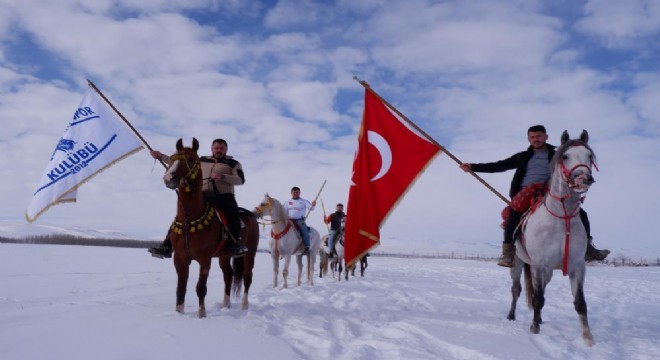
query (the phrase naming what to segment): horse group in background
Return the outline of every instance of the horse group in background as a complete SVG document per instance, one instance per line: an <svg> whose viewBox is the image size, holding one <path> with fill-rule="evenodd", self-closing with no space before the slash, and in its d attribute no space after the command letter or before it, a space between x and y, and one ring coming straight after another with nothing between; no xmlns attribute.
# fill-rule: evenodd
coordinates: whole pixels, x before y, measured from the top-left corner
<svg viewBox="0 0 660 360"><path fill-rule="evenodd" d="M355 274L356 265L354 264L349 267L345 267L344 236L344 224L342 221L342 228L337 233L334 242L334 249L331 258L324 248L327 246L329 235L325 235L322 239L322 244L324 245L319 251L320 262L319 263L319 277L321 278L330 271L333 278L337 278L337 280L341 282L342 272L346 281L348 281L349 272L353 277ZM368 265L367 260L368 253L360 258L360 273L362 278Z"/></svg>
<svg viewBox="0 0 660 360"><path fill-rule="evenodd" d="M244 225L240 231L249 252L244 256L231 260L231 242L228 230L221 222L215 210L204 197L202 189L202 172L198 154L199 142L193 137L192 147L184 147L181 138L176 143L176 151L170 158L170 163L163 178L166 187L177 190L177 210L175 219L170 228L169 235L174 250L173 259L178 278L176 293L176 311L183 314L190 265L193 259L200 264L199 276L196 288L199 303L198 314L200 318L206 316L205 299L207 292L207 282L213 257L218 257L225 285L222 307L230 307L230 294L233 288L234 296L239 297L243 288L243 297L241 301L241 309L248 309L248 294L252 281L254 262L259 240L259 228L255 217L248 211L241 212L241 220Z"/></svg>
<svg viewBox="0 0 660 360"><path fill-rule="evenodd" d="M254 209L254 213L259 217L270 216L272 226L270 244L270 251L273 264L273 287L278 287L279 264L280 258L284 258L284 265L282 273L282 285L284 289L288 287L287 281L291 256L296 256L296 260L298 267L297 286L301 285L304 246L300 232L296 228L294 222L290 220L284 207L280 201L266 194L260 204ZM306 258L308 258L306 270L307 276L307 283L313 287L314 272L316 257L321 247L321 240L320 235L316 229L309 227L310 248Z"/></svg>

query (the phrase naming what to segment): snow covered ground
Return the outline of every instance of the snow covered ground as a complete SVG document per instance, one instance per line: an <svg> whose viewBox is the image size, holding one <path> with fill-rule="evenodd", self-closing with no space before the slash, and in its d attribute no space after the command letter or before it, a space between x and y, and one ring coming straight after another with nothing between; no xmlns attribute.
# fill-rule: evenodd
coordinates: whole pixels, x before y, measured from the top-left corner
<svg viewBox="0 0 660 360"><path fill-rule="evenodd" d="M196 319L197 301L194 288L198 266L194 264L187 295L186 314L175 313L175 273L171 260L152 259L144 249L40 245L0 244L0 353L4 360L54 359L476 359L657 359L660 353L660 267L642 268L591 266L587 273L586 296L595 345L591 348L584 347L567 280L558 271L548 287L541 334L533 335L528 332L531 316L522 298L519 304L517 321L508 321L506 317L510 300L508 272L491 262L461 260L407 259L371 257L365 277L351 277L348 282L338 282L330 277L316 278L314 287L272 288L271 262L268 254L258 253L249 310L240 311L235 300L231 309L220 309L221 289L220 269L212 267L207 300L208 318Z"/></svg>

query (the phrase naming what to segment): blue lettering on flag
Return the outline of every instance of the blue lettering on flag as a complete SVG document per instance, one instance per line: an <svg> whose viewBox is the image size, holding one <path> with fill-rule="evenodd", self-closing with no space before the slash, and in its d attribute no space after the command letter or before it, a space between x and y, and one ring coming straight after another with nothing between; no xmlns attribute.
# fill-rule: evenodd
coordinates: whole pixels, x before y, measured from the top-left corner
<svg viewBox="0 0 660 360"><path fill-rule="evenodd" d="M75 151L74 155L67 158L54 167L47 175L52 181L37 189L33 195L35 195L42 190L56 183L70 175L75 174L81 170L89 164L99 155L117 138L117 134L113 134L113 135L106 144L99 149L93 143L86 143L84 148ZM77 165L76 161L81 161ZM65 173L68 168L70 170Z"/></svg>

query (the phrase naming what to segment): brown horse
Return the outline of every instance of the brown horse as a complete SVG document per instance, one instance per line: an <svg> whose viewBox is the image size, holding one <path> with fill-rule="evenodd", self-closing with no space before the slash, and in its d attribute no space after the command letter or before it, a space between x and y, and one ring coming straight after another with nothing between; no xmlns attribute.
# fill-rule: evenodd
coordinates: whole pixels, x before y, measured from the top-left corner
<svg viewBox="0 0 660 360"><path fill-rule="evenodd" d="M190 263L194 260L200 264L199 279L196 288L199 304L198 317L206 317L206 312L204 300L207 293L207 281L211 265L212 257L218 257L225 284L222 307L230 307L230 293L233 285L234 294L237 298L244 287L241 309L248 309L248 294L252 281L252 272L259 239L259 228L255 217L248 211L241 211L241 219L244 225L241 230L241 235L249 251L245 256L234 259L232 269L231 241L228 237L229 232L221 222L213 208L203 196L202 187L203 182L200 161L197 151L199 147L198 141L193 137L192 148L183 146L181 138L176 143L177 152L170 157L170 164L163 178L166 186L177 191L178 196L176 217L171 227L170 234L174 251L173 259L178 278L176 294L176 312L183 313Z"/></svg>

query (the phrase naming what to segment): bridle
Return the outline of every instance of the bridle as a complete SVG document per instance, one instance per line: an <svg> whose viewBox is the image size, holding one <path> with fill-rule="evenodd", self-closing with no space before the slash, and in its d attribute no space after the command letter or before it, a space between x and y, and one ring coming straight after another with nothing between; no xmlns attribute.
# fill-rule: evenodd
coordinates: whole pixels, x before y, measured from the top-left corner
<svg viewBox="0 0 660 360"><path fill-rule="evenodd" d="M187 157L185 153L177 153L170 157L171 164L173 164L177 161L181 162L185 164L187 168L187 173L183 176L182 176L180 181L185 185L185 191L190 193L191 189L191 182L195 181L201 172L201 163L199 158L190 156L191 157ZM192 166L189 161L192 157ZM169 172L172 165L168 169ZM182 185L180 183L179 187Z"/></svg>
<svg viewBox="0 0 660 360"><path fill-rule="evenodd" d="M574 188L578 186L571 177L574 171L580 168L585 167L590 177L592 173L592 167L599 171L599 170L592 157L588 165L584 163L580 163L574 166L569 170L565 165L563 161L559 161L559 165L561 172L563 180L567 183L569 188ZM569 146L571 147L583 146L586 147L585 143L579 143Z"/></svg>

